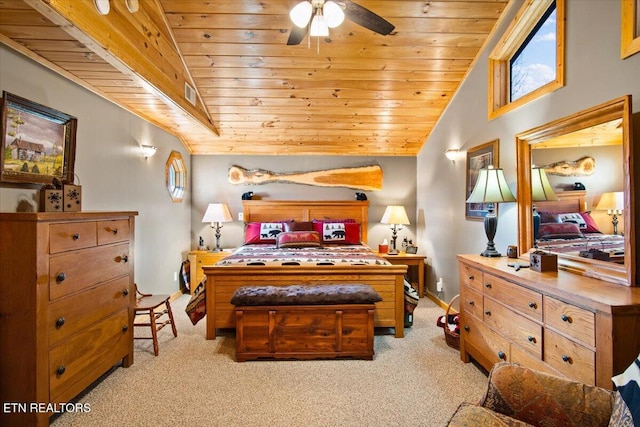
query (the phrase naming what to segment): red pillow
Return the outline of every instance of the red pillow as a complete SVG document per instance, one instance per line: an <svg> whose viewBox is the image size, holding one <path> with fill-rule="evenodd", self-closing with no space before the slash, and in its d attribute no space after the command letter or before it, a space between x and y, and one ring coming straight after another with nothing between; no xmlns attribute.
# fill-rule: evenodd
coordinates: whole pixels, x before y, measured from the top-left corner
<svg viewBox="0 0 640 427"><path fill-rule="evenodd" d="M320 235L315 231L291 231L278 234L276 241L277 248L290 248L313 247L321 247L321 242Z"/></svg>
<svg viewBox="0 0 640 427"><path fill-rule="evenodd" d="M269 243L275 243L277 235L284 231L284 223L282 222L265 223L257 222L251 222L246 225L245 232L245 240L244 244Z"/></svg>
<svg viewBox="0 0 640 427"><path fill-rule="evenodd" d="M291 231L313 231L313 223L311 222L286 222L284 231L286 232Z"/></svg>
<svg viewBox="0 0 640 427"><path fill-rule="evenodd" d="M361 244L360 233L360 224L356 223L324 222L314 222L314 230L318 232L320 235L324 244Z"/></svg>
<svg viewBox="0 0 640 427"><path fill-rule="evenodd" d="M547 223L541 224L538 234L538 239L575 239L584 237L576 223L567 222L565 223Z"/></svg>

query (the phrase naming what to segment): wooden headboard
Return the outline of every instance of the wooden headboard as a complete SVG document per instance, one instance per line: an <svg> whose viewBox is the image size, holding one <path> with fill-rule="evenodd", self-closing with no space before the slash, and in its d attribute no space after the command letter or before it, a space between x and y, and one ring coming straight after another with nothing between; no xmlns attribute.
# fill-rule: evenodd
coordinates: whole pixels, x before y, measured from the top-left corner
<svg viewBox="0 0 640 427"><path fill-rule="evenodd" d="M586 191L578 190L574 191L569 191L555 192L559 200L551 201L544 201L534 202L538 212L558 212L562 213L577 212L581 212L586 211Z"/></svg>
<svg viewBox="0 0 640 427"><path fill-rule="evenodd" d="M304 221L311 221L315 219L352 219L361 224L361 241L367 243L369 201L307 201L285 200L245 200L243 206L244 222L265 222L285 220Z"/></svg>

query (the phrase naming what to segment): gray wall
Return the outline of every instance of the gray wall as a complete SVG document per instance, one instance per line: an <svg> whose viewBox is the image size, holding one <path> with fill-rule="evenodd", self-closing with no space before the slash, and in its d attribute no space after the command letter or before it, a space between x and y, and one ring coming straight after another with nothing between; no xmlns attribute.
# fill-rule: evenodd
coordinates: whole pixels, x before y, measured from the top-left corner
<svg viewBox="0 0 640 427"><path fill-rule="evenodd" d="M221 243L221 247L235 247L243 243L243 223L238 220L238 213L242 212L241 194L251 190L256 195L266 199L313 200L355 200L355 190L346 188L331 188L294 184L275 183L260 185L234 185L228 182L228 170L230 166L235 165L248 169L264 169L279 173L311 171L343 167L352 167L379 164L383 171L383 188L379 191L365 191L370 202L369 213L369 235L368 244L375 248L384 238L391 239L390 227L379 223L387 205L399 204L405 206L411 224L398 233L398 246L405 236L415 242L416 214L416 157L388 157L324 156L320 157L306 156L193 156L192 161L193 168L192 211L192 246L197 247L198 237L202 236L207 246L213 246L215 242L212 231L208 224L202 224L202 218L208 204L214 202L223 202L228 204L235 221L223 225Z"/></svg>
<svg viewBox="0 0 640 427"><path fill-rule="evenodd" d="M607 0L597 1L567 0L566 49L566 86L556 91L489 122L487 116L488 54L509 24L522 3L518 0L488 45L449 106L418 156L417 185L418 241L430 258L431 270L427 282L428 289L435 294L435 278L444 277L444 288L440 298L448 302L458 291L458 274L456 253L479 253L485 248L486 240L482 222L465 220L465 166L464 155L454 163L445 160L443 152L449 148L459 148L463 151L496 138L500 138L499 159L510 186L515 193L516 168L515 163L515 135L519 133L629 93L633 96L633 111L640 111L640 53L624 60L620 60L620 3ZM515 203L500 204L498 230L495 240L497 248L504 253L506 246L517 242L517 216Z"/></svg>
<svg viewBox="0 0 640 427"><path fill-rule="evenodd" d="M172 203L165 185L165 163L172 149L181 152L190 171L190 156L179 140L136 116L69 81L0 44L0 89L72 115L78 118L77 142L75 172L79 176L83 197L82 210L127 210L138 211L135 234L135 280L143 290L158 293L170 293L178 290L178 282L173 278L190 248L190 184L183 203ZM30 189L0 187L0 212L15 212L20 198L37 201L37 192ZM145 160L138 147L143 144L158 146L157 155Z"/></svg>

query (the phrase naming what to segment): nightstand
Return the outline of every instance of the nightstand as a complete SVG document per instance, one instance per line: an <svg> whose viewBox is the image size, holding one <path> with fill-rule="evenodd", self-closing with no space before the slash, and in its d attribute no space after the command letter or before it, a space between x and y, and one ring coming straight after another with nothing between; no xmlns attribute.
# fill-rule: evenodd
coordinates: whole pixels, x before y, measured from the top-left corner
<svg viewBox="0 0 640 427"><path fill-rule="evenodd" d="M425 255L415 254L408 254L404 252L401 252L396 255L391 255L387 253L383 254L376 252L376 254L384 258L394 265L406 265L409 267L408 272L411 272L411 267L415 267L417 271L417 282L413 280L416 279L415 275L409 275L411 284L415 289L417 284L417 290L420 297L423 297L424 291L424 261L426 257Z"/></svg>
<svg viewBox="0 0 640 427"><path fill-rule="evenodd" d="M204 273L202 267L205 265L212 265L232 254L235 249L224 249L219 252L215 252L194 250L189 252L188 258L190 262L190 293L193 294L194 290L204 277Z"/></svg>

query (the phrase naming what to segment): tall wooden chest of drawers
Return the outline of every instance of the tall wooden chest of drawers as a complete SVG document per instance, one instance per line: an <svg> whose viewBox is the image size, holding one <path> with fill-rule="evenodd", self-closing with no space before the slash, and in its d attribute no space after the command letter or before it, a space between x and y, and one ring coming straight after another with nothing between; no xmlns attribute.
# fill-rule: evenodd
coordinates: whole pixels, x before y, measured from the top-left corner
<svg viewBox="0 0 640 427"><path fill-rule="evenodd" d="M55 412L112 367L120 363L126 368L133 363L134 245L134 218L137 212L76 212L72 213L0 213L0 400L5 405L0 412L0 425L48 426L50 413L41 410L49 403Z"/></svg>
<svg viewBox="0 0 640 427"><path fill-rule="evenodd" d="M489 371L495 362L507 361L612 390L611 377L622 372L640 354L640 288L618 285L563 271L539 273L526 268L516 271L506 264L514 261L506 258L488 258L477 255L458 255L460 283L461 342L461 359L466 362L473 358Z"/></svg>

